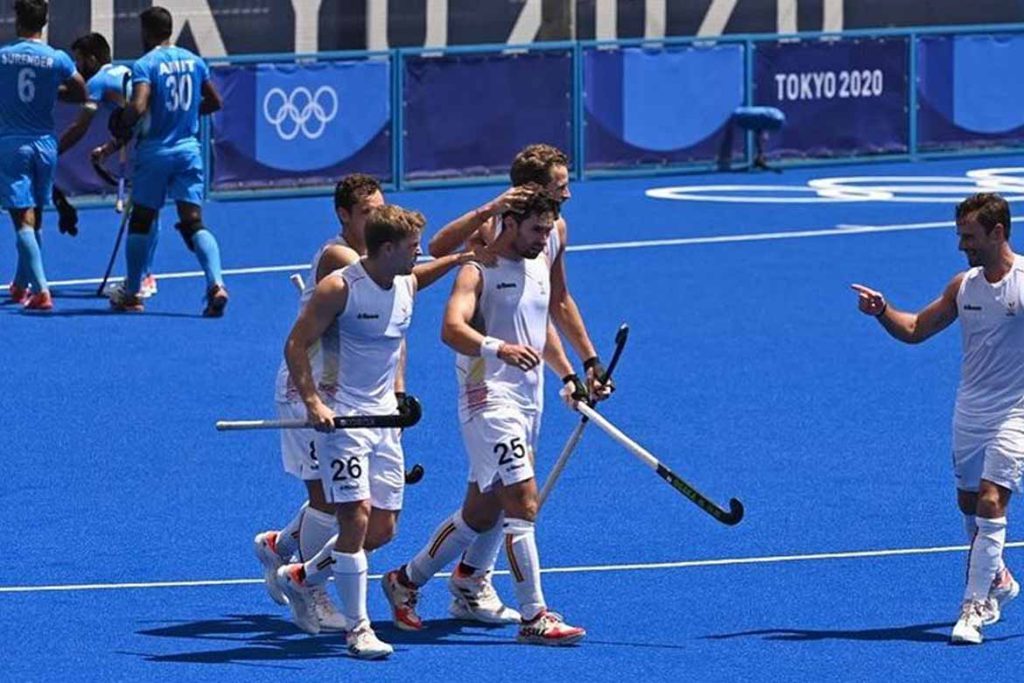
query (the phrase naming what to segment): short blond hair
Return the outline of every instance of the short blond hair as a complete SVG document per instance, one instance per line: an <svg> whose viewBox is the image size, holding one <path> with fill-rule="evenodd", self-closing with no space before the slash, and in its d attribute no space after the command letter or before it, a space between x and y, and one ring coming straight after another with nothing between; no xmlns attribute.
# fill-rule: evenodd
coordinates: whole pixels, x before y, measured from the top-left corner
<svg viewBox="0 0 1024 683"><path fill-rule="evenodd" d="M421 234L426 224L426 220L422 213L405 209L396 205L382 205L371 210L368 216L364 231L364 235L368 255L373 257L385 243L397 242L407 237Z"/></svg>

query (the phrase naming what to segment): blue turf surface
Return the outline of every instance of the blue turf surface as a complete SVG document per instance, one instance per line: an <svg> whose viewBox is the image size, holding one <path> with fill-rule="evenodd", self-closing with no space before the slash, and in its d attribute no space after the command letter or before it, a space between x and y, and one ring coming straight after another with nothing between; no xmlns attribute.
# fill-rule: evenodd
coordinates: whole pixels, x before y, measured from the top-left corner
<svg viewBox="0 0 1024 683"><path fill-rule="evenodd" d="M598 348L608 349L618 323L630 322L632 334L606 414L712 498L744 500L748 517L731 530L712 521L591 426L543 515L538 538L544 567L581 567L960 545L965 542L954 500L949 458L949 428L960 355L957 329L914 348L898 345L858 312L849 282L876 285L904 309L924 306L963 265L951 226L935 229L575 252L567 256L571 285ZM444 580L429 584L421 611L433 628L414 637L391 629L377 583L371 586L370 609L382 635L399 647L390 662L369 664L346 659L340 637L301 635L257 585L0 593L0 640L11 680L277 680L297 672L305 679L448 680L479 669L490 679L807 680L966 680L985 667L1012 681L1024 671L1017 655L1024 625L1015 604L980 649L954 649L945 644L962 592L964 552L889 557L546 574L545 587L550 604L591 631L583 646L562 652L514 646L512 629L479 628L447 620ZM227 276L232 298L224 321L202 320L202 280L161 278L159 294L141 316L110 316L92 284L57 286L57 313L43 316L0 307L0 326L9 345L0 391L5 415L1 519L7 540L0 587L255 578L259 569L250 552L253 533L286 523L300 499L300 486L281 472L274 433L217 434L215 419L268 416L283 339L295 314L295 294L285 272ZM651 187L725 183L802 185L809 178L855 175L961 176L967 169L1011 165L1023 160L989 159L789 171L780 174L664 178L578 183L567 209L571 245L828 229L841 224L883 225L951 220L951 203L731 204L653 200L642 193ZM405 437L407 457L427 468L424 482L409 490L399 538L370 559L373 574L406 560L461 498L466 464L455 421L453 356L438 340L439 316L451 278L420 295L411 332L408 384L425 405L425 420ZM206 223L218 234L227 269L303 263L336 228L330 198L209 203ZM48 229L44 246L49 278L59 282L101 275L117 225L110 209L83 210L81 235L73 241ZM432 229L497 193L490 187L392 194L391 201L425 211ZM540 458L544 475L575 422L549 391ZM165 216L157 273L198 270ZM13 271L13 231L0 231L0 274ZM497 577L497 588L511 601L509 579ZM1006 554L1016 568L1020 550Z"/></svg>

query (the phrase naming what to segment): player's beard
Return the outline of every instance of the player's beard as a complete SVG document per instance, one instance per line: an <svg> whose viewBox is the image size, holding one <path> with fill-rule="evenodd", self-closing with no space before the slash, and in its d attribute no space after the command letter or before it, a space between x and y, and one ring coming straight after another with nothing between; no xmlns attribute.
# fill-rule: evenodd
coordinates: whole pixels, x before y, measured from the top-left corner
<svg viewBox="0 0 1024 683"><path fill-rule="evenodd" d="M529 259L535 259L542 253L544 249L544 244L535 247L533 246L529 247L526 251L522 253L522 257Z"/></svg>

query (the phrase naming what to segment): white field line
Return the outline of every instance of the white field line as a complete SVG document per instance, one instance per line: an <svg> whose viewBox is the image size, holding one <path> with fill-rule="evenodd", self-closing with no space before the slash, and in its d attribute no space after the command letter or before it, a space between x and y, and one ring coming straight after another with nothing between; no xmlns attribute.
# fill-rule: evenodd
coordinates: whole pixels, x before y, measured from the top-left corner
<svg viewBox="0 0 1024 683"><path fill-rule="evenodd" d="M544 568L541 573L562 574L675 569L760 564L775 564L791 562L857 559L964 552L968 550L968 545L943 546L821 553L678 561L674 562L571 566ZM19 593L155 588L180 588L262 584L264 579L247 578L243 579L223 579L114 583L68 584L25 586L0 586L0 593ZM1006 543L1006 548L1024 547L1024 541ZM494 572L500 575L508 575L507 569ZM368 578L375 581L382 575L372 575ZM437 576L448 577L449 573L442 573Z"/></svg>
<svg viewBox="0 0 1024 683"><path fill-rule="evenodd" d="M801 231L790 231L681 238L677 238L570 245L567 252L580 252L727 243L809 238L856 234L893 232L951 227L956 224L951 221L879 225L864 225L840 224L833 228ZM300 264L223 269L223 275L243 275L295 271L304 272L309 267L308 263ZM103 279L95 277L50 281L53 286L69 286L99 284ZM203 277L203 271L196 270L157 274L159 279L178 279ZM123 278L119 276L110 278L115 283Z"/></svg>

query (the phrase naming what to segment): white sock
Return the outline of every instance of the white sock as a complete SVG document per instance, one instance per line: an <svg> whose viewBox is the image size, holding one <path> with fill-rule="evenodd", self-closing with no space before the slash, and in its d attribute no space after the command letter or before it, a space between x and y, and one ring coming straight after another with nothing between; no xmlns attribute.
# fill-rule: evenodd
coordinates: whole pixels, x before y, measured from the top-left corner
<svg viewBox="0 0 1024 683"><path fill-rule="evenodd" d="M319 551L303 564L307 585L319 585L325 583L330 576L333 569L334 561L333 557L334 549L337 539L337 533L325 542Z"/></svg>
<svg viewBox="0 0 1024 683"><path fill-rule="evenodd" d="M302 515L305 511L308 504L303 504L299 510L288 524L278 532L278 543L273 548L280 558L288 563L299 549L299 526L302 522Z"/></svg>
<svg viewBox="0 0 1024 683"><path fill-rule="evenodd" d="M479 575L493 570L496 564L498 555L504 538L503 523L504 519L502 515L490 530L479 533L477 537L465 551L461 560L465 564L476 569L475 574Z"/></svg>
<svg viewBox="0 0 1024 683"><path fill-rule="evenodd" d="M410 580L418 586L423 586L439 571L446 566L468 547L479 535L464 522L460 509L437 528L428 542L406 566L406 572Z"/></svg>
<svg viewBox="0 0 1024 683"><path fill-rule="evenodd" d="M336 535L339 530L336 518L333 514L320 511L310 507L306 510L300 526L299 544L300 560L305 560L314 556L320 551L331 537Z"/></svg>
<svg viewBox="0 0 1024 683"><path fill-rule="evenodd" d="M353 627L367 620L367 573L368 565L365 553L361 550L353 554L334 551L332 555L336 590L340 598L342 613Z"/></svg>
<svg viewBox="0 0 1024 683"><path fill-rule="evenodd" d="M523 619L531 620L547 606L541 588L539 559L535 537L535 524L521 519L506 518L504 522L505 545L516 594Z"/></svg>
<svg viewBox="0 0 1024 683"><path fill-rule="evenodd" d="M975 515L963 515L963 519L964 527L969 546L973 544L978 528ZM1001 554L999 560L999 565L997 569L997 574L1005 568L1005 563Z"/></svg>
<svg viewBox="0 0 1024 683"><path fill-rule="evenodd" d="M276 552L283 560L288 561L294 556L298 549L299 545L299 531L305 511L309 503L304 503L289 523L278 532L278 536L276 544Z"/></svg>
<svg viewBox="0 0 1024 683"><path fill-rule="evenodd" d="M983 600L987 598L993 579L999 569L1006 537L1007 520L1005 516L992 519L977 517L976 521L978 530L970 551L968 578L964 600Z"/></svg>

